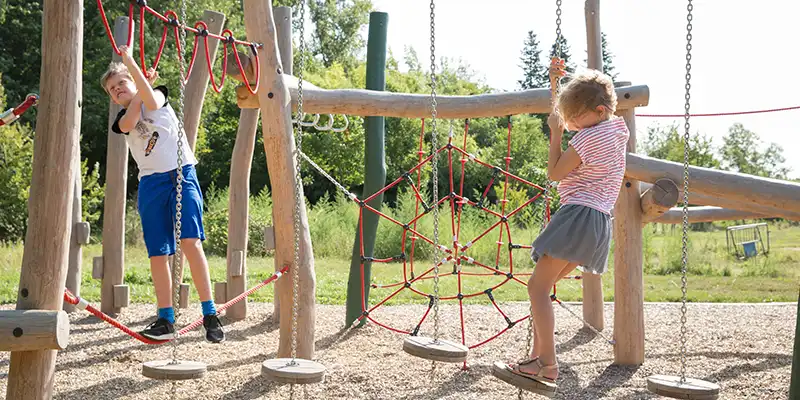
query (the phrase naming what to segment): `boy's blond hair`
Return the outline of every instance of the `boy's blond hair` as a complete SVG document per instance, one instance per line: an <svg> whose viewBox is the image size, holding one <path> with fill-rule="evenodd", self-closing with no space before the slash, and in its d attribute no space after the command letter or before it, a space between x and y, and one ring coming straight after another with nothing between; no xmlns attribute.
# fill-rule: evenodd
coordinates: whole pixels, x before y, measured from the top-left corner
<svg viewBox="0 0 800 400"><path fill-rule="evenodd" d="M586 70L571 76L571 79L562 88L557 98L556 104L564 120L567 121L576 118L589 111L595 111L598 106L606 108L604 116L608 116L616 112L617 98L612 79L608 76L596 70Z"/></svg>
<svg viewBox="0 0 800 400"><path fill-rule="evenodd" d="M108 80L117 75L124 75L133 80L132 76L125 65L120 62L112 62L109 66L108 70L103 74L100 81L101 85L108 95L109 94L108 90L107 85Z"/></svg>

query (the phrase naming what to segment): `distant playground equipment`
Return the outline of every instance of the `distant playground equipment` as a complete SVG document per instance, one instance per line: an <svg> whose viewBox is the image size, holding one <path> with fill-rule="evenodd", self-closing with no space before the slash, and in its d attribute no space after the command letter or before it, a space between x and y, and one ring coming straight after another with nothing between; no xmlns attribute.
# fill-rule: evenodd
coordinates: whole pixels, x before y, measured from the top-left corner
<svg viewBox="0 0 800 400"><path fill-rule="evenodd" d="M760 254L765 256L770 250L770 235L768 223L755 223L753 224L731 226L726 229L726 245L728 253L740 259L745 259L754 257Z"/></svg>

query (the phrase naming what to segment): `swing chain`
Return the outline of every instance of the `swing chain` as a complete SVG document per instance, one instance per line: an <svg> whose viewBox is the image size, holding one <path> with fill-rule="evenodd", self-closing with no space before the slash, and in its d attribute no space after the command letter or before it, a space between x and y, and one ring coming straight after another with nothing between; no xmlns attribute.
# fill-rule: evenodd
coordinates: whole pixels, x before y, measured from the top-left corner
<svg viewBox="0 0 800 400"><path fill-rule="evenodd" d="M562 0L556 0L556 47L555 45L556 51L556 56L560 58L561 54L561 35L562 37L561 22L562 22L561 17L562 12L561 8L562 4Z"/></svg>
<svg viewBox="0 0 800 400"><path fill-rule="evenodd" d="M297 129L295 140L296 142L295 155L295 189L294 226L294 264L292 267L292 297L291 352L292 363L297 356L297 329L298 307L299 277L300 253L300 219L303 189L302 184L301 165L302 161L300 156L302 149L302 141L303 129L301 123L296 123ZM299 37L299 50L300 56L298 60L298 97L297 116L303 116L303 77L305 50L304 30L305 8L305 0L301 0L299 6L300 17L299 26L300 30Z"/></svg>
<svg viewBox="0 0 800 400"><path fill-rule="evenodd" d="M178 51L178 58L180 69L180 73L179 108L176 116L178 124L177 153L176 200L175 227L175 239L176 245L175 252L173 256L173 266L172 270L173 280L173 307L176 320L179 316L179 310L182 270L181 226L182 212L182 183L184 178L182 170L183 156L184 121L184 117L186 72L183 50L185 46L186 33L184 29L180 29L181 51ZM177 341L180 333L176 330L174 339L172 341L172 364L177 364ZM181 0L181 21L186 21L186 0Z"/></svg>
<svg viewBox="0 0 800 400"><path fill-rule="evenodd" d="M680 340L680 382L685 384L686 378L685 379L687 357L686 353L687 335L686 318L687 310L686 304L687 300L687 275L688 253L688 235L689 223L688 219L689 193L689 169L690 113L691 66L692 34L692 13L693 9L692 0L688 0L687 11L687 23L686 46L685 105L684 160L683 183L683 195L682 246L682 267L681 286L682 294Z"/></svg>
<svg viewBox="0 0 800 400"><path fill-rule="evenodd" d="M433 211L433 244L434 248L433 252L434 266L434 341L438 341L439 335L439 248L438 237L439 233L438 208L438 151L436 121L437 112L436 85L435 42L435 0L431 0L430 5L430 37L431 41L430 48L431 71L430 75L431 83L431 135L432 167L432 187L433 197L432 201Z"/></svg>

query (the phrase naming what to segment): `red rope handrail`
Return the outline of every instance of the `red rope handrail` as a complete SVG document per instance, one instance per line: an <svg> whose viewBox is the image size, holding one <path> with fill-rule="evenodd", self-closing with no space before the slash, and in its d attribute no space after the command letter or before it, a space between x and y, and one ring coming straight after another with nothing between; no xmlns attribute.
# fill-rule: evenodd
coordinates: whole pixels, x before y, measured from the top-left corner
<svg viewBox="0 0 800 400"><path fill-rule="evenodd" d="M0 114L0 126L8 125L14 122L32 106L36 105L39 99L39 96L35 94L29 94L23 102L15 108L11 108Z"/></svg>
<svg viewBox="0 0 800 400"><path fill-rule="evenodd" d="M711 113L704 113L690 114L691 117L709 117L724 116L741 115L756 114L778 112L794 110L800 109L800 106L792 106L788 107L758 110ZM641 114L637 113L636 117L669 118L682 118L686 116L683 114Z"/></svg>
<svg viewBox="0 0 800 400"><path fill-rule="evenodd" d="M131 329L120 322L104 313L93 306L85 300L73 294L67 289L65 289L64 296L64 300L68 303L85 310L115 327L142 343L154 345L163 344L168 342L173 339L160 341L150 339ZM288 267L283 267L281 270L276 272L255 286L217 308L217 315L221 312L246 298L253 293L272 282L278 279L288 271ZM204 322L202 317L178 331L179 336L183 335L200 326Z"/></svg>

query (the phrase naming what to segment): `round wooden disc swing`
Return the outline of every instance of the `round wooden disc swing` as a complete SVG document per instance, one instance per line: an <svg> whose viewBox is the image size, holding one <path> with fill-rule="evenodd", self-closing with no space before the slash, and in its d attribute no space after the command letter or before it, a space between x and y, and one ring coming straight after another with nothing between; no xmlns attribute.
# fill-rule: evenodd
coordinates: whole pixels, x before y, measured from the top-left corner
<svg viewBox="0 0 800 400"><path fill-rule="evenodd" d="M691 60L692 0L688 0L687 11L687 26L686 47L687 51L685 85L686 90L684 147L684 181L683 216L682 280L682 301L680 325L680 372L680 376L654 375L647 378L647 389L654 394L677 399L704 400L712 400L717 399L720 388L717 384L685 376L687 358L686 353L686 328L687 274L688 252L687 246L688 238L688 219L689 155L688 151L690 136L690 98Z"/></svg>
<svg viewBox="0 0 800 400"><path fill-rule="evenodd" d="M205 363L192 361L174 360L157 360L143 363L142 371L142 375L151 379L176 381L181 380L197 379L201 378L205 375L207 368Z"/></svg>
<svg viewBox="0 0 800 400"><path fill-rule="evenodd" d="M295 384L308 384L320 382L324 380L326 369L324 365L310 360L286 358L279 358L265 361L262 363L261 374L271 381L282 383Z"/></svg>
<svg viewBox="0 0 800 400"><path fill-rule="evenodd" d="M552 383L539 381L519 375L513 372L511 368L507 363L501 362L495 362L493 366L492 375L505 382L524 390L551 398L555 395L557 389L557 385Z"/></svg>
<svg viewBox="0 0 800 400"><path fill-rule="evenodd" d="M466 360L468 353L468 348L462 344L440 339L437 340L432 338L417 336L410 336L405 339L403 345L403 350L410 355L429 360L451 363L461 363Z"/></svg>

